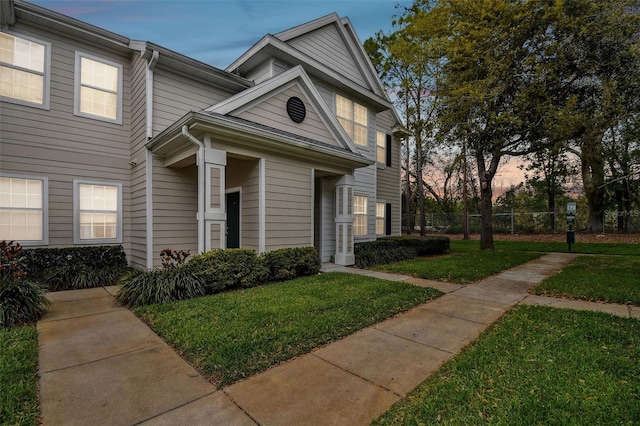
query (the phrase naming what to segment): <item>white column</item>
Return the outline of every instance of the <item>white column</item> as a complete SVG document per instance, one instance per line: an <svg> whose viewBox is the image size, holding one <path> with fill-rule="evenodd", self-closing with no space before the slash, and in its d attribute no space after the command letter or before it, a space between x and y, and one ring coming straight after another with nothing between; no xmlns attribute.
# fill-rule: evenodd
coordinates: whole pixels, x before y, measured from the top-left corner
<svg viewBox="0 0 640 426"><path fill-rule="evenodd" d="M204 208L205 230L204 240L205 244L205 251L216 249L222 249L226 248L226 203L225 191L226 185L225 179L226 169L226 152L221 150L205 148L205 159L204 163L205 171L205 178L203 184L205 188L205 210Z"/></svg>
<svg viewBox="0 0 640 426"><path fill-rule="evenodd" d="M336 246L335 263L339 265L352 265L355 263L353 230L353 188L355 180L353 175L343 175L336 183L336 215L335 219L336 241Z"/></svg>

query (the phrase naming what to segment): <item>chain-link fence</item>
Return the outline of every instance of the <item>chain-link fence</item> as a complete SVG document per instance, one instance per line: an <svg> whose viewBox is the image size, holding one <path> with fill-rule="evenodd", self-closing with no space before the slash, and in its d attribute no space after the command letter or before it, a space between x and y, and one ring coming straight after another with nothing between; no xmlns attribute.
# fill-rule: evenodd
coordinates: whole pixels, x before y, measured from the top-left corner
<svg viewBox="0 0 640 426"><path fill-rule="evenodd" d="M542 234L560 232L564 232L568 229L566 217L566 212L563 210L554 212L532 212L512 211L492 214L494 233L515 234ZM621 212L615 211L607 211L603 214L604 230L594 230L595 232L614 233L640 233L640 211ZM427 212L425 216L427 232L463 233L463 217L462 213L451 214L447 215L440 212ZM469 214L467 220L469 233L480 233L481 214ZM585 211L582 215L579 211L575 218L574 229L579 230L585 230L589 228L588 216ZM414 230L419 231L420 218L416 216Z"/></svg>

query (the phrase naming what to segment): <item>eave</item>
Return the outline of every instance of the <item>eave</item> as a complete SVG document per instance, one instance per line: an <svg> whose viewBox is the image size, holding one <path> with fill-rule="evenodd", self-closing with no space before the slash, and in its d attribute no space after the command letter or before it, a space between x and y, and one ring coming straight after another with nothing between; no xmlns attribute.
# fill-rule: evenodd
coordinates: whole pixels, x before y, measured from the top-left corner
<svg viewBox="0 0 640 426"><path fill-rule="evenodd" d="M310 158L318 162L353 169L372 165L374 161L344 149L323 144L286 134L276 129L272 129L232 117L202 112L190 111L160 134L148 142L146 146L152 153L164 158L172 157L190 148L189 144L182 134L182 128L186 125L192 133L210 133L221 139L226 139L241 147L295 157L308 161Z"/></svg>

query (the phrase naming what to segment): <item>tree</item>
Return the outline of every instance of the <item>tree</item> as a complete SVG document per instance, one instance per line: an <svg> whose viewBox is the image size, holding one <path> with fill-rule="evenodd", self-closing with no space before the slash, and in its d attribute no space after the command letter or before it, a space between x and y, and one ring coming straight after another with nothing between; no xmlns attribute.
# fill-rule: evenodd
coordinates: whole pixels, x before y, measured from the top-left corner
<svg viewBox="0 0 640 426"><path fill-rule="evenodd" d="M425 206L425 189L422 175L427 157L434 148L435 116L438 103L438 92L435 87L440 69L438 49L429 38L416 39L412 33L399 29L391 34L377 33L375 37L365 41L364 46L379 74L384 85L393 95L394 102L401 111L405 119L405 127L414 135L407 139L404 164L405 186L405 210L410 213L412 204L412 190L411 179L414 179L420 217L420 234L425 235L426 229ZM410 215L407 213L405 228L411 233ZM397 24L401 25L402 19ZM409 143L413 140L413 146Z"/></svg>
<svg viewBox="0 0 640 426"><path fill-rule="evenodd" d="M439 113L440 130L450 133L453 141L465 141L467 150L476 163L481 199L481 249L493 249L492 204L492 181L504 156L519 156L535 152L544 141L542 130L549 101L546 89L546 80L537 70L537 49L545 40L545 33L540 29L547 17L545 6L549 5L550 1L450 0L440 2L432 8L418 0L404 18L409 25L408 31L419 37L424 34L431 38L436 34L440 40L443 68L439 86L441 99Z"/></svg>
<svg viewBox="0 0 640 426"><path fill-rule="evenodd" d="M546 64L546 72L553 77L554 84L552 88L553 102L557 109L556 124L550 129L552 137L570 142L572 151L580 160L581 177L589 209L589 227L596 232L603 229L603 214L607 199L606 187L607 171L607 134L630 117L638 114L640 94L640 47L638 43L638 29L640 25L640 0L567 0L555 2L549 13L553 15L546 29L548 43L543 47L544 57L554 59Z"/></svg>

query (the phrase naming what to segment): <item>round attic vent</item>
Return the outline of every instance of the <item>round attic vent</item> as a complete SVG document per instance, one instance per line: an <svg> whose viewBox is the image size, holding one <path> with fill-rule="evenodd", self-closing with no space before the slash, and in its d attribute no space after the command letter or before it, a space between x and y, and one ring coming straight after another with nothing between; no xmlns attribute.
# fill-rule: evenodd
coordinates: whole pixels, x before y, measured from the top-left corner
<svg viewBox="0 0 640 426"><path fill-rule="evenodd" d="M287 107L287 112L292 121L296 123L301 123L305 118L306 114L306 110L305 106L303 102L300 98L296 97L291 97L287 102L286 109Z"/></svg>

